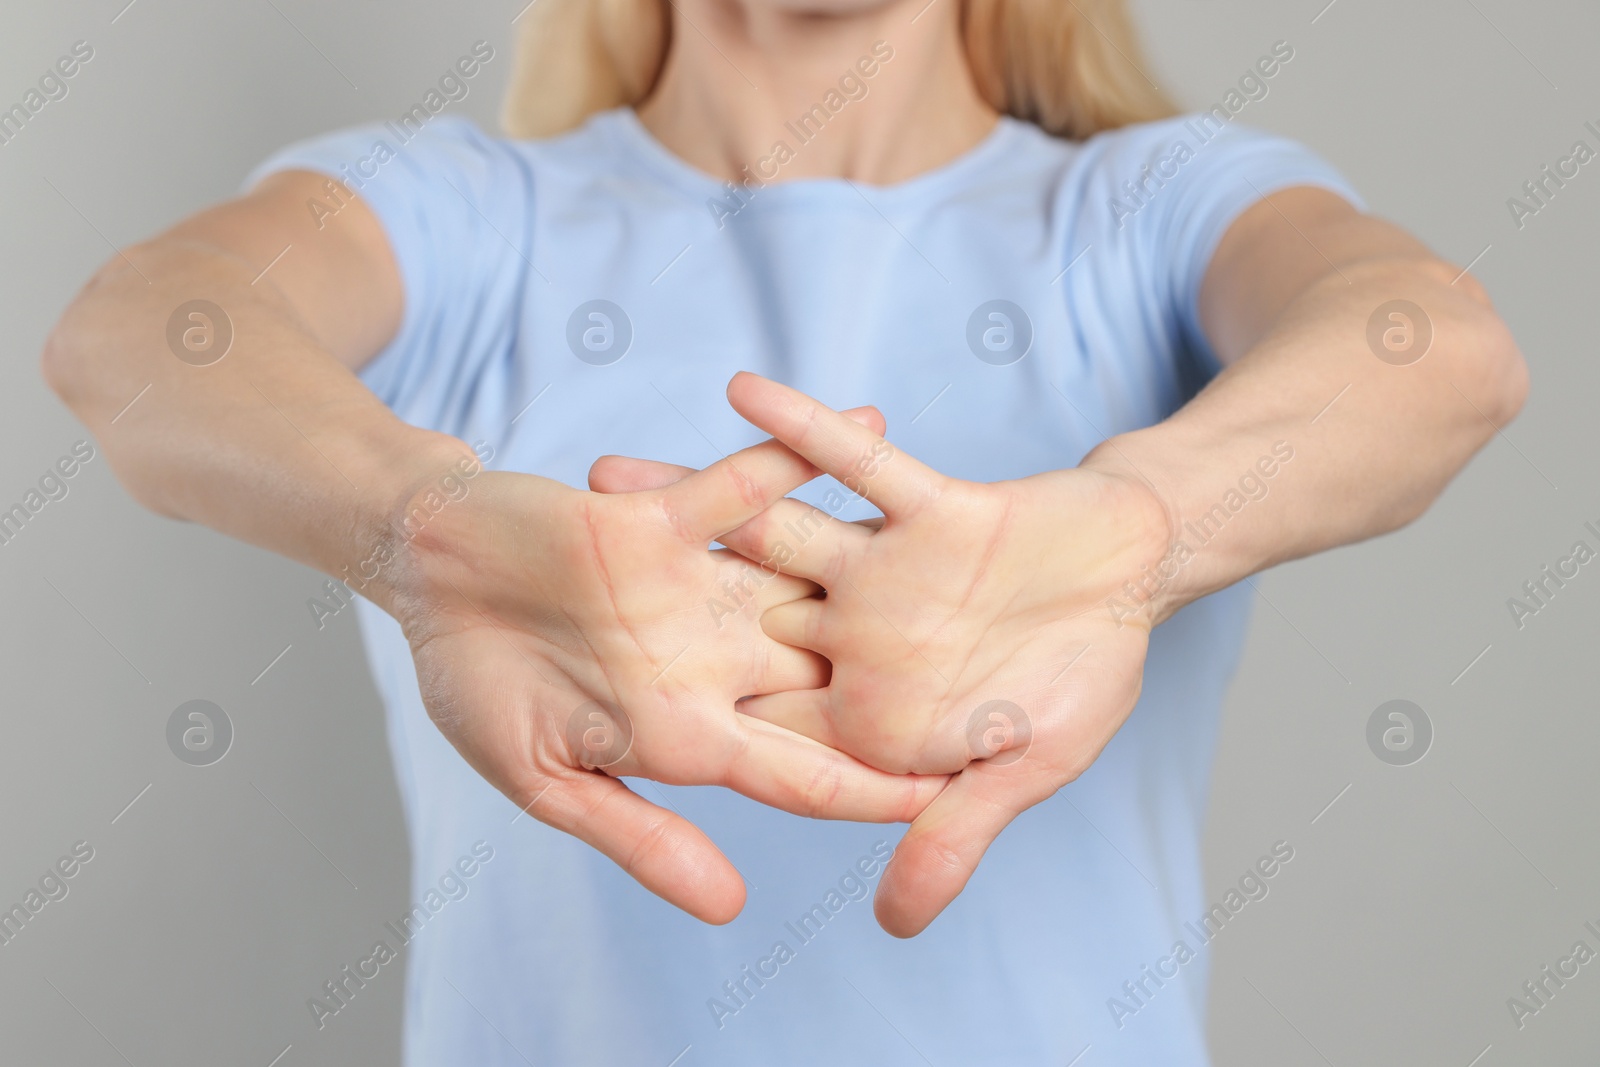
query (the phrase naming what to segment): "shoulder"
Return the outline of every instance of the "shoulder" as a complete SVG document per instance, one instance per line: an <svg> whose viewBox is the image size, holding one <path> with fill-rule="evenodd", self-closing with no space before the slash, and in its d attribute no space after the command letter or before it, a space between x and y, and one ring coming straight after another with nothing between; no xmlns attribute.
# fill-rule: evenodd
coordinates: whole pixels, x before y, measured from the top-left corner
<svg viewBox="0 0 1600 1067"><path fill-rule="evenodd" d="M368 123L311 136L278 150L251 171L244 184L248 188L270 173L298 168L327 174L360 191L383 186L423 186L451 195L446 182L475 186L505 182L527 185L541 172L558 179L563 173L604 171L617 150L609 113L601 113L576 130L542 140L519 140L486 131L471 119L446 113L422 120L411 114L395 120Z"/></svg>
<svg viewBox="0 0 1600 1067"><path fill-rule="evenodd" d="M1144 177L1146 167L1161 180L1173 181L1193 163L1203 161L1207 170L1255 159L1295 159L1322 164L1312 151L1295 140L1238 122L1220 108L1211 112L1195 112L1103 131L1082 142L1076 177L1086 183L1118 182Z"/></svg>
<svg viewBox="0 0 1600 1067"><path fill-rule="evenodd" d="M1061 189L1118 231L1123 230L1130 219L1159 204L1152 216L1174 220L1219 210L1231 212L1278 189L1299 184L1322 186L1359 204L1359 197L1338 171L1310 149L1294 139L1241 123L1220 105L1213 109L1105 131L1084 141L1073 170L1065 176Z"/></svg>
<svg viewBox="0 0 1600 1067"><path fill-rule="evenodd" d="M1171 185L1191 187L1180 193L1174 190L1162 195L1175 204L1217 193L1223 185L1246 189L1255 178L1278 186L1284 177L1332 187L1343 194L1351 192L1334 169L1298 141L1241 123L1220 106L1210 112L1196 112L1116 128L1076 141L1053 136L1031 123L1006 118L1004 165L994 169L993 181L1050 190L1058 212L1072 214L1093 210L1114 224L1122 220L1113 200L1122 199L1125 211L1136 211L1155 199L1155 194Z"/></svg>

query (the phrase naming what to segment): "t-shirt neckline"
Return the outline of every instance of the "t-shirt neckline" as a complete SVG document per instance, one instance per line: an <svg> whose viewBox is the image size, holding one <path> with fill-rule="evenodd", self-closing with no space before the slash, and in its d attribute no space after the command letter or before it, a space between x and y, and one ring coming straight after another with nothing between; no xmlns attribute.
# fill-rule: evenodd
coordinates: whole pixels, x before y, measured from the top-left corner
<svg viewBox="0 0 1600 1067"><path fill-rule="evenodd" d="M899 182L887 185L877 185L834 177L785 179L755 187L762 199L772 202L783 200L802 201L844 196L857 200L864 194L877 203L911 201L925 198L975 172L987 169L992 161L1005 153L1024 123L1002 114L993 128L981 141L946 163ZM591 120L616 146L668 184L697 201L719 200L728 194L727 182L694 166L671 151L646 128L632 107L625 106L599 113Z"/></svg>

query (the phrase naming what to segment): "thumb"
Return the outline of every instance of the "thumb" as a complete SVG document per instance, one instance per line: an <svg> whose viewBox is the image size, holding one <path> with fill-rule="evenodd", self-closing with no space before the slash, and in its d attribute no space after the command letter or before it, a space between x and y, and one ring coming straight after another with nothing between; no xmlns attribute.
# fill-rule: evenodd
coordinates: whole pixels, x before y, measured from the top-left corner
<svg viewBox="0 0 1600 1067"><path fill-rule="evenodd" d="M873 907L881 928L895 937L910 938L922 932L964 889L991 844L1020 812L1055 791L1022 764L1001 766L977 760L962 770L913 822L899 844L878 885ZM1042 789L1043 796L1031 796Z"/></svg>

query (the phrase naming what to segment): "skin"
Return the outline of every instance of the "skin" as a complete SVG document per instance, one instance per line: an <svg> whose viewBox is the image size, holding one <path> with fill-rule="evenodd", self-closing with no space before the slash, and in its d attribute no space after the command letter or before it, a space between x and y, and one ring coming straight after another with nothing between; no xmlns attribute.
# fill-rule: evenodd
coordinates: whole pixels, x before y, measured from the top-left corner
<svg viewBox="0 0 1600 1067"><path fill-rule="evenodd" d="M438 726L476 770L528 814L594 845L657 894L708 922L727 922L743 907L745 889L739 874L697 827L628 790L615 775L636 775L675 784L719 784L799 815L883 822L908 820L934 796L944 780L889 775L789 731L735 713L738 698L826 681L826 665L814 654L780 644L759 629L760 610L815 589L797 578L766 582L741 613L714 623L703 606L725 582L744 583L749 561L705 548L720 526L736 527L817 473L793 453L771 443L755 446L668 488L606 497L529 474L484 471L466 444L402 424L340 364L319 336L337 336L338 318L315 325L279 291L251 286L252 273L219 243L239 216L227 206L169 236L128 252L131 264L111 264L69 308L46 353L47 375L93 428L129 491L159 513L206 523L339 576L355 575L356 589L397 618L410 643L425 705ZM196 290L227 306L236 331L232 351L217 364L197 370L165 352L165 318ZM262 198L293 197L277 215L291 231L304 199L295 176L268 183L243 211L261 210ZM136 380L150 383L148 394L111 426L113 398ZM468 489L433 515L428 500L448 476Z"/></svg>
<svg viewBox="0 0 1600 1067"><path fill-rule="evenodd" d="M154 511L210 526L335 575L379 553L387 560L359 591L399 620L411 643L428 712L467 759L519 808L600 848L653 891L709 922L731 920L744 901L739 875L698 829L624 788L615 774L726 785L784 809L824 817L913 822L878 886L877 917L892 934L918 933L961 891L990 841L1019 813L1082 773L1129 714L1138 695L1150 628L1190 601L1276 563L1391 530L1414 518L1524 401L1526 369L1480 286L1401 231L1317 189L1289 189L1246 211L1222 239L1201 290L1202 325L1228 370L1169 421L1104 442L1076 468L990 485L949 480L884 442L881 418L868 408L844 416L779 385L741 374L728 389L735 408L777 439L699 473L616 456L596 463L587 492L529 474L476 471L467 494L410 535L403 521L445 473L477 464L466 443L401 423L352 375L396 333L405 293L378 221L358 198L319 231L303 205L324 190L321 176L287 172L112 259L67 309L44 351L45 377L94 432L125 487ZM669 148L704 171L731 179L878 38L896 48L865 105L848 107L782 175L891 184L951 160L983 139L996 119L970 83L952 3L674 0L673 49L640 119ZM820 469L841 477L885 511L881 528L826 522L740 614L714 626L700 606L722 579L750 574L746 558L705 552L713 537L753 560L777 559L781 525L804 506L781 498ZM1270 490L1175 570L1165 563L1184 526L1222 498L1280 440L1295 450ZM163 342L167 315L198 293L227 308L236 333L227 358L199 370L174 359ZM1395 297L1425 307L1435 332L1429 355L1406 368L1379 362L1365 346L1367 316ZM976 707L999 699L1022 712L970 729ZM1128 613L1108 608L1129 582L1147 583ZM609 739L627 733L633 742L614 763Z"/></svg>
<svg viewBox="0 0 1600 1067"><path fill-rule="evenodd" d="M672 44L653 92L637 109L642 124L679 157L716 177L740 181L742 168L770 154L774 140L788 138L783 123L807 111L880 40L893 49L894 55L870 81L869 95L845 108L828 121L827 135L808 142L780 172L780 180L834 176L879 186L902 181L956 159L992 132L999 114L979 96L968 69L958 23L959 3L904 0L673 0Z"/></svg>

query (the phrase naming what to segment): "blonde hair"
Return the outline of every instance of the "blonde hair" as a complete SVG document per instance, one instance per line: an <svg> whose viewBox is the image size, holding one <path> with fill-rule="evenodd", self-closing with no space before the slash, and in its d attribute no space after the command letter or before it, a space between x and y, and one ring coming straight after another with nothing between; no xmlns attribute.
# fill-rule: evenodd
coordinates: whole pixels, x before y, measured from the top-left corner
<svg viewBox="0 0 1600 1067"><path fill-rule="evenodd" d="M1081 140L1099 131L1173 115L1175 108L1149 77L1124 0L962 0L962 30L972 74L979 92L996 110L1036 124L1053 135ZM577 127L595 112L638 103L649 95L664 63L671 36L668 0L538 0L524 16L512 79L501 117L508 134L521 138L549 137Z"/></svg>

